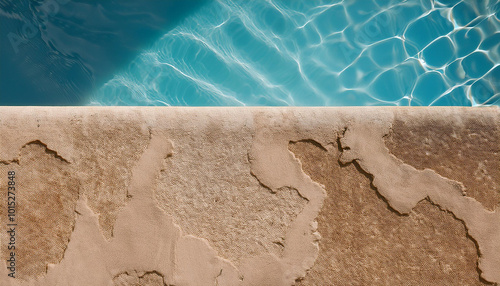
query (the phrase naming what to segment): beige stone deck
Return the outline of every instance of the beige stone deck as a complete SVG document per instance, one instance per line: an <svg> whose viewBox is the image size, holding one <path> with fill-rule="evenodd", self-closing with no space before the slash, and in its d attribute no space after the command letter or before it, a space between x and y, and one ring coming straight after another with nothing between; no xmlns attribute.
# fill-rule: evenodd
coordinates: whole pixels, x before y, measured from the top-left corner
<svg viewBox="0 0 500 286"><path fill-rule="evenodd" d="M346 285L494 285L500 281L500 108L368 108L269 108L35 107L0 107L0 247L3 264L0 268L0 285ZM8 171L15 171L15 279L9 277L9 240Z"/></svg>

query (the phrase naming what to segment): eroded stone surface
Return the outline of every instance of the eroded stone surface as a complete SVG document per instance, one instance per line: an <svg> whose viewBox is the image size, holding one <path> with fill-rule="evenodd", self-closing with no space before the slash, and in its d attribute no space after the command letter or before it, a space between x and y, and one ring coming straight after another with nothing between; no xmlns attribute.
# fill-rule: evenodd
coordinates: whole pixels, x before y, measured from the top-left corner
<svg viewBox="0 0 500 286"><path fill-rule="evenodd" d="M411 165L418 169L429 168L446 177L464 184L468 196L473 197L488 209L493 210L500 205L500 162L498 158L500 153L500 133L497 125L491 123L491 118L485 118L475 117L469 114L464 114L461 119L462 123L450 124L446 118L423 118L418 121L397 119L392 126L392 130L386 138L386 144L392 154L406 163Z"/></svg>
<svg viewBox="0 0 500 286"><path fill-rule="evenodd" d="M113 285L116 286L165 286L163 276L155 272L145 272L139 273L136 271L132 271L128 272L124 272L113 278Z"/></svg>
<svg viewBox="0 0 500 286"><path fill-rule="evenodd" d="M75 163L81 184L82 192L88 199L88 203L92 210L99 215L99 225L106 238L110 239L113 233L113 228L119 209L126 205L127 195L127 188L130 181L132 167L146 147L149 139L148 129L142 128L136 117L120 118L112 114L103 114L98 117L94 116L84 119L81 123L81 127L74 139L75 149L79 150L81 156Z"/></svg>
<svg viewBox="0 0 500 286"><path fill-rule="evenodd" d="M302 210L306 202L295 190L289 189L274 193L260 184L250 172L248 153L252 143L252 132L250 128L236 123L224 128L212 122L206 126L192 127L192 135L188 136L180 131L171 133L171 137L176 147L174 156L168 159L160 176L156 196L159 206L167 213L173 216L185 233L208 239L221 256L230 260L237 265L246 257L270 253L281 256L285 236L290 224Z"/></svg>
<svg viewBox="0 0 500 286"><path fill-rule="evenodd" d="M488 285L479 281L477 267L477 251L473 241L467 238L464 225L449 213L441 211L427 201L420 202L408 216L402 216L389 209L384 201L370 185L370 179L357 169L355 164L342 165L337 161L340 153L336 145L324 150L308 142L299 142L290 145L290 149L301 160L304 170L316 181L326 186L328 196L318 217L318 230L322 236L320 243L320 254L315 264L306 277L297 285L404 285L410 281L424 285Z"/></svg>
<svg viewBox="0 0 500 286"><path fill-rule="evenodd" d="M355 160L362 169L373 176L373 184L381 195L386 199L390 207L401 214L409 214L420 200L428 199L442 209L450 212L458 219L462 220L466 226L467 232L477 243L479 256L478 265L482 278L490 282L496 282L500 281L500 235L500 213L486 209L481 203L471 197L467 196L464 186L460 183L441 176L431 169L418 170L410 165L404 163L389 152L381 138L388 133L390 122L382 122L373 126L369 126L363 123L356 122L349 126L340 141L343 149L340 161L344 164ZM496 114L484 115L497 122Z"/></svg>
<svg viewBox="0 0 500 286"><path fill-rule="evenodd" d="M486 281L497 282L499 258L497 239L500 229L498 212L494 211L498 179L495 168L498 163L498 109L417 109L365 108L342 109L328 108L251 108L235 109L213 108L103 108L2 108L0 115L0 132L10 135L0 137L0 170L14 166L34 170L39 175L18 177L27 208L18 207L24 226L39 237L29 242L44 246L48 254L38 254L31 246L18 252L37 256L31 264L19 265L20 279L9 279L5 267L0 268L0 285L111 285L118 283L161 283L169 285L293 285L297 280L300 285L385 285L389 284L478 285ZM38 185L55 187L47 198L60 203L59 217L51 215L52 209L36 198ZM458 150L465 158L449 159L450 153L434 152L443 145ZM40 219L51 216L58 224L48 224L50 232L39 231ZM413 137L416 145L432 138L437 143L411 153ZM453 173L454 164L474 165L472 177L462 165ZM467 156L460 140L466 147L477 148L476 156ZM19 247L33 237L18 235ZM345 166L338 163L339 153L344 163L355 161ZM431 159L421 157L432 150ZM25 164L22 157L35 159ZM7 238L0 236L3 248ZM472 118L473 125L468 124L466 118Z"/></svg>
<svg viewBox="0 0 500 286"><path fill-rule="evenodd" d="M7 260L11 251L6 248L10 237L7 231L14 227L16 235L16 253L18 261L17 277L26 279L35 277L44 274L49 263L59 263L62 259L74 226L75 218L75 209L79 194L80 186L78 180L74 176L74 170L66 160L58 155L55 151L49 149L40 141L29 142L19 150L19 156L13 159L12 163L4 165L0 163L0 173L6 177L8 171L15 171L15 200L9 200L16 204L16 210L15 221L7 221L7 180L1 180L0 190L5 190L5 194L1 196L0 216L2 217L1 231L2 251L2 259ZM12 227L6 223L15 223Z"/></svg>

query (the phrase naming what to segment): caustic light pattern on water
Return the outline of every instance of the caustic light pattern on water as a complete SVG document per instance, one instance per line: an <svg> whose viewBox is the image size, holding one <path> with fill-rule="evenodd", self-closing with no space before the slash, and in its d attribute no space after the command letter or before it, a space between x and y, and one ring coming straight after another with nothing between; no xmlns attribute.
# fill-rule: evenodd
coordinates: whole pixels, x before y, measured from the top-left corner
<svg viewBox="0 0 500 286"><path fill-rule="evenodd" d="M500 4L496 1L417 0L401 1L368 0L358 1L232 1L220 0L205 6L156 42L152 48L140 54L125 70L116 75L94 94L91 104L114 105L329 105L335 106L350 105L500 105Z"/></svg>

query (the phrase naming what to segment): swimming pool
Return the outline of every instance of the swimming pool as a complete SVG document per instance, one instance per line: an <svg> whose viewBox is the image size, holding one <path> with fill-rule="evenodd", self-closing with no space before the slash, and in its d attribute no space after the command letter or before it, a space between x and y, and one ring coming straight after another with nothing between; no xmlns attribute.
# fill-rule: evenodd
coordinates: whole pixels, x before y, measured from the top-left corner
<svg viewBox="0 0 500 286"><path fill-rule="evenodd" d="M288 106L342 106L389 105L418 106L441 105L475 106L480 105L500 105L500 5L497 1L419 0L397 1L382 0L302 1L275 0L241 1L218 0L206 2L156 38L149 46L128 57L105 77L88 74L93 87L82 91L81 105L145 105L234 106L243 105ZM74 84L69 77L68 84Z"/></svg>

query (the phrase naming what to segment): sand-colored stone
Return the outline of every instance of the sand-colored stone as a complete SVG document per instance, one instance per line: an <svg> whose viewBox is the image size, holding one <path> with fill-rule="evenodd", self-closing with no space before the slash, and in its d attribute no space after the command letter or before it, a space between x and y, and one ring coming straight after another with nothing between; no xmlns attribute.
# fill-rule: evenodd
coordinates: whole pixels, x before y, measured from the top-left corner
<svg viewBox="0 0 500 286"><path fill-rule="evenodd" d="M442 117L430 118L423 118L419 120L410 120L396 119L386 140L386 144L392 154L401 160L419 169L429 168L443 176L462 183L467 191L467 195L474 198L491 211L500 206L500 161L498 157L500 153L500 133L498 125L491 122L491 118L484 118L465 113L459 122L450 124L448 119ZM406 116L402 113L401 117Z"/></svg>
<svg viewBox="0 0 500 286"><path fill-rule="evenodd" d="M113 285L116 286L164 286L165 284L163 276L155 272L147 272L139 273L136 271L130 271L130 273L126 272L122 273L117 276L113 277Z"/></svg>
<svg viewBox="0 0 500 286"><path fill-rule="evenodd" d="M17 193L16 200L18 214L14 223L20 222L15 228L18 236L17 244L18 248L17 255L20 262L18 271L21 276L32 277L45 272L47 263L58 263L62 258L74 226L75 216L75 209L80 187L78 181L74 176L69 164L38 140L28 143L21 148L18 156L11 164L0 164L0 173L6 177L8 171L14 170ZM0 215L3 219L1 237L3 241L8 241L7 231L11 228L6 226L7 210L7 184L1 184L5 193L1 197ZM10 257L6 242L0 246L2 250L2 260L6 260ZM28 176L29 180L19 179Z"/></svg>
<svg viewBox="0 0 500 286"><path fill-rule="evenodd" d="M128 118L117 118L112 113L99 116L91 116L82 119L81 128L74 133L74 148L79 151L79 158L74 161L75 169L79 176L83 195L87 196L89 206L95 213L99 214L99 225L104 235L108 239L112 238L113 228L119 209L125 206L127 198L127 190L131 175L131 169L147 146L149 138L148 130L142 126L133 115Z"/></svg>
<svg viewBox="0 0 500 286"><path fill-rule="evenodd" d="M315 180L325 185L328 195L318 217L318 230L322 236L320 243L320 254L315 264L306 277L297 285L479 285L487 285L478 280L477 264L477 250L473 241L467 237L464 225L450 214L440 210L428 201L423 201L407 216L402 216L391 210L372 186L369 178L354 164L341 165L338 161L340 153L336 144L327 150L310 142L299 142L290 145L290 150L301 160L304 170Z"/></svg>
<svg viewBox="0 0 500 286"><path fill-rule="evenodd" d="M185 233L209 239L220 255L238 265L244 257L269 253L280 255L283 250L282 244L288 227L307 202L299 196L297 190L290 189L274 193L269 189L259 184L257 179L251 174L248 159L248 151L252 145L252 132L249 125L245 126L245 122L234 122L225 126L208 121L207 124L189 127L190 136L181 130L169 133L169 137L175 145L174 155L167 160L158 180L156 195L158 205L180 225Z"/></svg>
<svg viewBox="0 0 500 286"><path fill-rule="evenodd" d="M426 108L68 108L2 107L0 111L0 172L15 168L19 193L16 279L9 278L7 267L0 267L0 285L360 285L492 285L500 281L500 216L498 212L499 196L499 109ZM1 207L1 257L8 257L4 200ZM7 178L1 175L0 190L6 190Z"/></svg>

